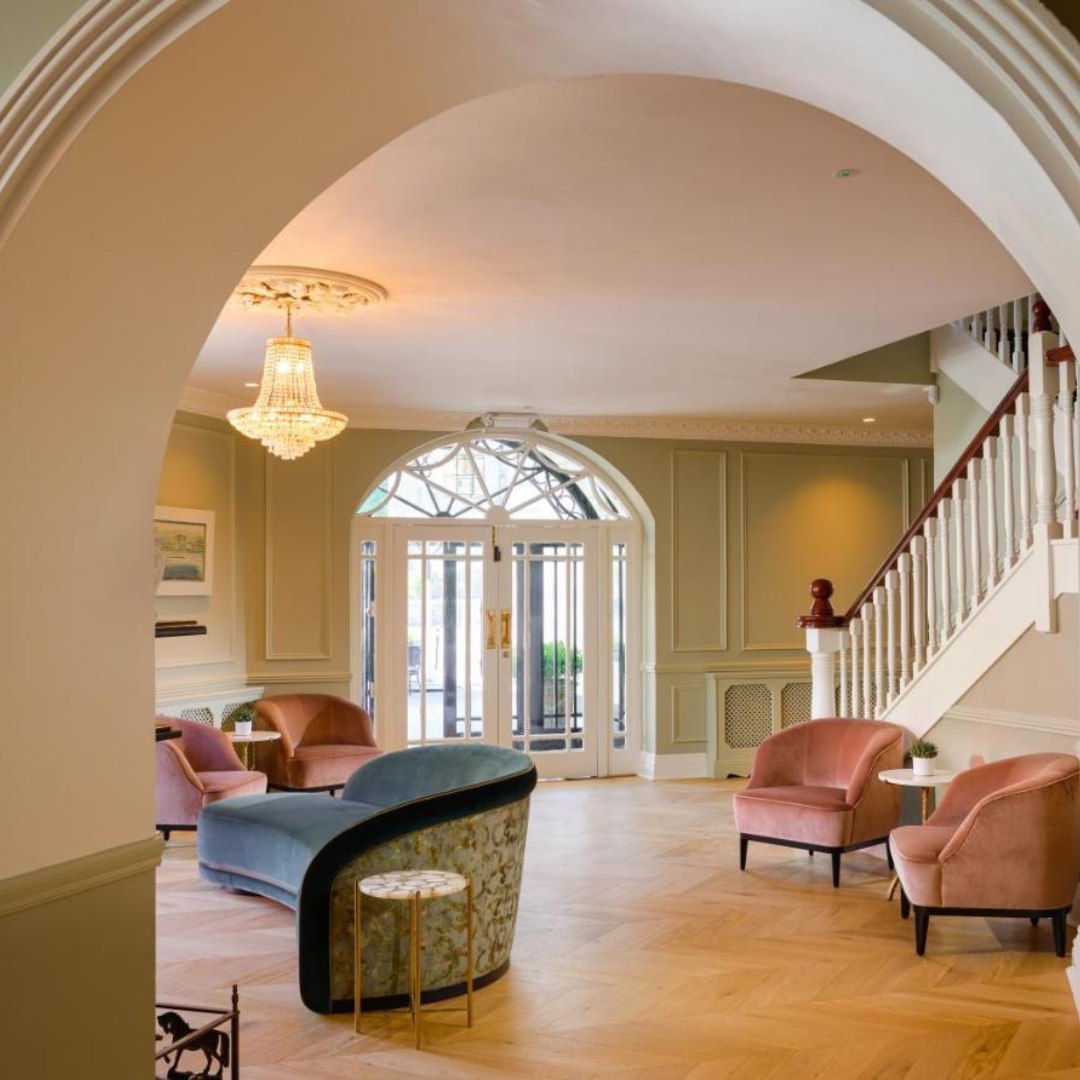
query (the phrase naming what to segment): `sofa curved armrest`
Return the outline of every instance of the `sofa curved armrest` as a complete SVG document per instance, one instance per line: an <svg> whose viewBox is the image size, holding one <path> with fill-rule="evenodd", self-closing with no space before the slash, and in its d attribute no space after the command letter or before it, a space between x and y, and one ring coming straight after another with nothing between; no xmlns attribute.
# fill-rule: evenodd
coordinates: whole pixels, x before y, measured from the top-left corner
<svg viewBox="0 0 1080 1080"><path fill-rule="evenodd" d="M1071 906L1080 870L1080 828L1077 823L1077 811L1080 804L1080 777L1075 773L1068 777L1047 777L1040 783L1023 782L986 795L973 807L941 851L943 903L947 906L981 906L1024 909L1049 909Z"/></svg>
<svg viewBox="0 0 1080 1080"><path fill-rule="evenodd" d="M278 703L265 699L255 702L254 707L257 715L265 721L269 730L276 731L281 737L277 744L279 750L284 757L290 758L295 755L295 746L291 737L290 730L282 709Z"/></svg>
<svg viewBox="0 0 1080 1080"><path fill-rule="evenodd" d="M903 731L899 728L892 728L893 737L886 741L884 731L870 742L858 760L847 782L845 797L845 801L851 805L858 805L867 793L880 783L877 779L879 772L888 769L901 767L903 760Z"/></svg>
<svg viewBox="0 0 1080 1080"><path fill-rule="evenodd" d="M311 1011L326 1013L345 1007L333 998L331 975L331 956L326 944L330 936L333 887L338 874L353 860L368 851L413 832L503 807L527 799L538 782L535 766L530 761L527 769L470 786L434 795L430 794L384 809L338 834L315 855L304 874L297 907L297 935L301 960L301 998ZM404 754L417 754L418 750L407 750Z"/></svg>
<svg viewBox="0 0 1080 1080"><path fill-rule="evenodd" d="M797 786L803 783L805 748L805 734L800 724L773 734L757 747L747 789Z"/></svg>

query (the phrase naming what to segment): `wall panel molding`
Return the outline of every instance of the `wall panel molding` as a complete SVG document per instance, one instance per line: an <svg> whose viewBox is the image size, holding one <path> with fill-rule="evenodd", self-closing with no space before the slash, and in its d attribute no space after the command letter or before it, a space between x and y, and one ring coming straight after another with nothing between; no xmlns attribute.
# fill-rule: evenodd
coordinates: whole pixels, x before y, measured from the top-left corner
<svg viewBox="0 0 1080 1080"><path fill-rule="evenodd" d="M333 561L333 494L332 453L316 451L313 457L293 462L280 462L268 453L265 466L265 531L266 560L265 598L265 641L264 658L269 661L301 661L330 660L332 655ZM285 612L277 610L289 595L291 589L295 607L297 590L303 592L302 606L317 605L318 614L315 639L298 646L295 641L286 646L280 641L295 625ZM294 488L287 497L278 490L284 487L278 474L283 467L295 471L288 479L295 483L302 468L306 473L303 494L311 501L311 510L288 505L284 500L290 496L296 499L299 489ZM277 558L290 556L303 530L307 530L307 550L320 553L317 562L309 557L294 559L290 566L281 570L282 582L278 582ZM313 483L321 484L322 492L315 490ZM288 628L279 628L279 622L289 624Z"/></svg>
<svg viewBox="0 0 1080 1080"><path fill-rule="evenodd" d="M721 652L727 650L727 537L726 452L710 450L673 450L671 457L671 575L672 587L671 610L671 652ZM690 491L687 477L680 479L681 470L708 464L715 466L714 490L715 510L705 502L706 491L696 486ZM713 562L712 574L716 582L710 587L702 587L700 580L710 558ZM703 518L694 522L689 519L691 509ZM700 625L696 628L688 624L695 615ZM693 602L708 605L694 612ZM679 502L684 493L688 497L685 506ZM687 574L684 568L693 566L693 576Z"/></svg>
<svg viewBox="0 0 1080 1080"><path fill-rule="evenodd" d="M349 683L353 677L350 671L329 671L323 672L301 671L284 671L276 670L272 672L248 673L248 685L276 685L294 683Z"/></svg>
<svg viewBox="0 0 1080 1080"><path fill-rule="evenodd" d="M161 862L164 843L159 833L149 837L56 864L43 867L0 880L0 918L25 909L42 905L141 873L154 871Z"/></svg>
<svg viewBox="0 0 1080 1080"><path fill-rule="evenodd" d="M942 716L942 720L954 720L1049 734L1066 736L1080 739L1080 720L1072 718L1020 713L1009 711L957 705L947 710Z"/></svg>
<svg viewBox="0 0 1080 1080"><path fill-rule="evenodd" d="M690 683L674 684L670 686L670 706L671 744L691 743L696 744L704 743L706 736L705 720L706 688L704 680L697 679Z"/></svg>

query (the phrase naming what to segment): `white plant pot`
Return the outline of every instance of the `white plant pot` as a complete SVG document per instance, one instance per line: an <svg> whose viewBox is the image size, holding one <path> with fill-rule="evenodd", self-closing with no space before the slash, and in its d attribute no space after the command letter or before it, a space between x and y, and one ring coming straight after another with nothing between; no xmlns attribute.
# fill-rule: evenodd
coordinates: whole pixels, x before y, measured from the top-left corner
<svg viewBox="0 0 1080 1080"><path fill-rule="evenodd" d="M913 757L912 760L914 776L930 776L934 775L935 771L934 759L926 758Z"/></svg>
<svg viewBox="0 0 1080 1080"><path fill-rule="evenodd" d="M246 721L236 721L234 725L235 734L241 736L250 736L252 733L252 720Z"/></svg>

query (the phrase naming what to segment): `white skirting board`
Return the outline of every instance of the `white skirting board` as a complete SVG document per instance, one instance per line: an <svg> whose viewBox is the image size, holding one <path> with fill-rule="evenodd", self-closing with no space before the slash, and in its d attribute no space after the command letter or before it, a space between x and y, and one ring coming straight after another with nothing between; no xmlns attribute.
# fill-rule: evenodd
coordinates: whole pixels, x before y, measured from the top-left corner
<svg viewBox="0 0 1080 1080"><path fill-rule="evenodd" d="M652 780L667 780L707 778L705 752L692 753L658 754L642 751L640 755L637 772L640 777Z"/></svg>

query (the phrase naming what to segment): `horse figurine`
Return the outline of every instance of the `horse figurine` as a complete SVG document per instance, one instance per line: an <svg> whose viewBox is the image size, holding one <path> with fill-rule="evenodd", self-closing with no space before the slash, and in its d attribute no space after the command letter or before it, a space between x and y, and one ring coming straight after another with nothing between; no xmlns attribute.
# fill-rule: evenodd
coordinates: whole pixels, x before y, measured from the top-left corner
<svg viewBox="0 0 1080 1080"><path fill-rule="evenodd" d="M166 1076L172 1080L214 1080L223 1076L224 1067L230 1064L230 1039L226 1033L210 1029L189 1044L177 1049ZM180 1014L174 1011L168 1011L158 1016L158 1024L174 1044L192 1033L195 1029L188 1024ZM180 1057L187 1052L202 1052L206 1060L202 1071L198 1073L180 1073L179 1068ZM211 1073L210 1068L216 1062L218 1071ZM169 1065L169 1053L162 1059Z"/></svg>

